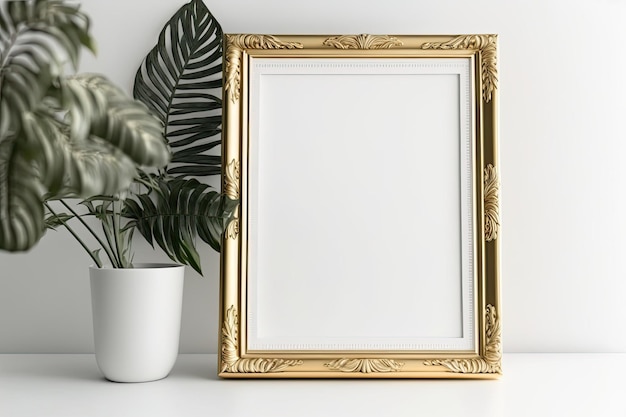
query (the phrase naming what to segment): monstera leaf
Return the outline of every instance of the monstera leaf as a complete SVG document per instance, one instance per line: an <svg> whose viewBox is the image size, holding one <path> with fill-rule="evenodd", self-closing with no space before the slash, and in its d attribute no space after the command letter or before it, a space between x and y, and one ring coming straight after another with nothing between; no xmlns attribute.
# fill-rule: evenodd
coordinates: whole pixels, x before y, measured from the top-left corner
<svg viewBox="0 0 626 417"><path fill-rule="evenodd" d="M113 194L128 187L135 175L137 165L161 167L168 163L170 154L163 137L160 123L143 104L128 97L103 76L87 75L68 78L63 74L66 61L77 63L82 46L93 46L88 33L89 19L78 8L57 0L37 0L33 1L8 1L0 12L0 249L14 251L27 250L39 240L45 229L43 204L45 200L67 197L87 197L94 194Z"/></svg>
<svg viewBox="0 0 626 417"><path fill-rule="evenodd" d="M222 29L201 0L193 0L181 7L165 25L159 36L157 45L147 55L136 75L133 93L135 97L145 103L161 120L165 128L165 134L173 153L171 162L166 173L177 176L200 176L220 175L221 156L209 155L205 153L220 144L222 105L221 97L222 75Z"/></svg>
<svg viewBox="0 0 626 417"><path fill-rule="evenodd" d="M136 200L130 198L125 201L125 210L124 214L130 221L129 225L136 227L148 242L154 246L154 241L172 260L192 266L197 272L201 273L200 257L195 247L194 237L197 235L214 249L219 252L221 237L225 227L232 214L237 202L211 189L208 185L200 183L195 179L175 179L171 181L160 181L159 187L150 194L144 194L136 196Z"/></svg>

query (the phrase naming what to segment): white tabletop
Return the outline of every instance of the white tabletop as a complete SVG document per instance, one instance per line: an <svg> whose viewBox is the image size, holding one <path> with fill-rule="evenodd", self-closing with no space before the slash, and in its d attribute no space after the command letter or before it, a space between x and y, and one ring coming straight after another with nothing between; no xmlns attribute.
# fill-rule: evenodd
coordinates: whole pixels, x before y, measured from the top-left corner
<svg viewBox="0 0 626 417"><path fill-rule="evenodd" d="M554 416L575 417L626 416L626 354L505 354L503 364L505 375L499 380L480 381L454 380L221 380L216 375L216 355L181 355L170 376L160 381L136 384L123 384L108 382L99 373L93 355L0 355L0 417L79 417L250 416L287 416L291 417L320 416L499 416Z"/></svg>

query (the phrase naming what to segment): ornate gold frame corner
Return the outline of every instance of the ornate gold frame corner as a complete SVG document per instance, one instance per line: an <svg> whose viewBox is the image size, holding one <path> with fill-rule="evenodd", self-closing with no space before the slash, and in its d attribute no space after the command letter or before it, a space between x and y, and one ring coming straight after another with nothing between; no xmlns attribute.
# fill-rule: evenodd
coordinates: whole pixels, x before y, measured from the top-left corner
<svg viewBox="0 0 626 417"><path fill-rule="evenodd" d="M240 201L235 220L231 222L224 235L221 258L221 278L218 374L225 378L249 378L254 377L291 378L497 378L502 372L500 280L500 240L501 236L499 163L498 156L498 87L497 36L492 34L447 36L391 35L280 35L229 34L225 36L224 54L223 189L226 194ZM245 223L248 215L246 206L248 149L248 58L257 56L281 58L316 57L324 58L345 57L397 57L468 57L472 59L474 76L475 157L474 162L475 191L476 253L476 348L470 352L431 351L423 352L393 352L389 351L365 352L296 352L292 351L250 352L246 349L246 309L247 233Z"/></svg>

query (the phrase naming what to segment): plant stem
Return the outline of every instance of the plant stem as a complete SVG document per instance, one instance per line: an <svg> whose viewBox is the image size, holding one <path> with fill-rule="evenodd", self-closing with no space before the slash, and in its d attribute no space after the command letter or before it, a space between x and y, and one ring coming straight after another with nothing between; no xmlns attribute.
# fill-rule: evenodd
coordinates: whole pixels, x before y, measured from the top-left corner
<svg viewBox="0 0 626 417"><path fill-rule="evenodd" d="M110 236L112 232L111 228L107 214L108 206L104 207L104 203L101 207L102 211L101 215L102 217L100 218L103 231L108 244L111 249L111 252L114 259L113 266L117 268L122 268L121 260L117 258L116 253L114 250L115 246Z"/></svg>
<svg viewBox="0 0 626 417"><path fill-rule="evenodd" d="M83 225L98 242L104 250L113 266L115 265L115 261L113 258L110 247L108 247L89 225L62 199L58 201L60 201Z"/></svg>
<svg viewBox="0 0 626 417"><path fill-rule="evenodd" d="M119 221L117 211L116 213L117 202L113 202L112 218L113 224L113 231L115 243L115 247L117 254L117 258L119 259L121 267L127 267L123 263L123 257L120 250L119 227Z"/></svg>
<svg viewBox="0 0 626 417"><path fill-rule="evenodd" d="M98 268L102 268L102 264L93 254L84 242L62 218L58 216L56 212L49 206L47 202L44 202L44 204L47 208L63 225L70 233L81 245L89 255L98 267Z"/></svg>

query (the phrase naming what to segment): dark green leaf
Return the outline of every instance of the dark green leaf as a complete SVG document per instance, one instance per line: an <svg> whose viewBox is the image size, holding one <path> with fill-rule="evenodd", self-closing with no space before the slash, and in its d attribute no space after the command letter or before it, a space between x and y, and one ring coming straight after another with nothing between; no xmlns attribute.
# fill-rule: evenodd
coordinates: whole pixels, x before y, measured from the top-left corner
<svg viewBox="0 0 626 417"><path fill-rule="evenodd" d="M208 150L212 149L221 144L221 140L217 140L200 145L186 148L176 152L175 156L179 158L191 155L199 155L204 152Z"/></svg>
<svg viewBox="0 0 626 417"><path fill-rule="evenodd" d="M168 169L167 173L172 175L176 175L177 177L192 174L192 175L201 176L219 175L221 172L221 166L207 166L187 165L176 167L177 168Z"/></svg>
<svg viewBox="0 0 626 417"><path fill-rule="evenodd" d="M176 148L173 154L177 154L183 146L190 144L196 143L196 139L206 134L206 131L201 131L201 132L190 136L184 139L179 140L173 144L171 144L172 148ZM209 131L212 135L216 135L221 133L221 129L215 129ZM208 143L213 143L217 141L213 141ZM219 138L218 141L222 141Z"/></svg>
<svg viewBox="0 0 626 417"><path fill-rule="evenodd" d="M172 159L172 162L178 162L191 163L206 166L219 166L221 163L221 156L196 154L194 155L176 155L176 157Z"/></svg>
<svg viewBox="0 0 626 417"><path fill-rule="evenodd" d="M124 215L136 223L139 231L149 242L155 241L171 259L190 266L200 273L200 259L196 249L195 236L199 237L213 248L219 251L221 236L227 222L231 217L235 206L230 204L231 200L215 191L208 186L194 179L171 179L161 181L159 192L152 195L143 194L134 199L127 199Z"/></svg>
<svg viewBox="0 0 626 417"><path fill-rule="evenodd" d="M221 119L222 53L222 29L201 0L192 0L180 8L165 25L159 36L157 44L147 55L136 74L133 95L143 102L157 114L163 124L165 135L175 154L191 147L197 149L207 143L214 143L221 133ZM216 175L215 170L187 170L187 166L173 159L167 170L176 169L179 173L190 176Z"/></svg>
<svg viewBox="0 0 626 417"><path fill-rule="evenodd" d="M221 79L217 80L204 82L188 83L178 85L178 89L183 90L195 90L214 89L218 89L222 87L222 80Z"/></svg>

